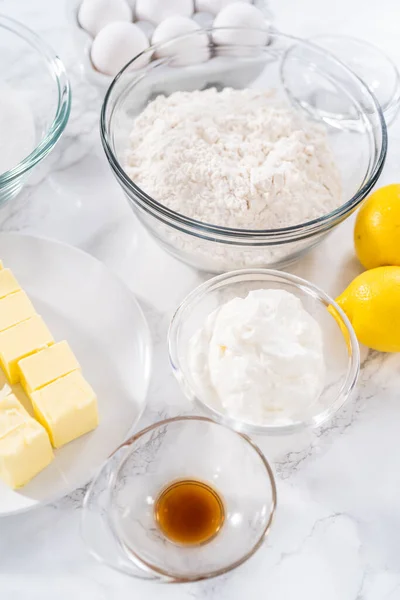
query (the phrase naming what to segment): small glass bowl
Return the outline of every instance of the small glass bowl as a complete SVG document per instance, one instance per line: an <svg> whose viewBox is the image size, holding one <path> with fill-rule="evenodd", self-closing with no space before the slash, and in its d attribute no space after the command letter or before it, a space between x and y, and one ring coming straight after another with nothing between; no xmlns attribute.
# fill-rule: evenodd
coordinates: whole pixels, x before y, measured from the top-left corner
<svg viewBox="0 0 400 600"><path fill-rule="evenodd" d="M182 416L161 421L136 434L112 455L89 487L85 498L82 525L83 537L92 554L99 560L118 570L135 577L157 579L167 582L180 582L201 580L225 573L245 562L262 544L271 526L277 499L274 477L270 466L257 446L246 436L204 417ZM155 503L159 495L170 483L182 479L196 479L210 485L221 497L224 507L224 521L218 533L207 543L195 546L178 545L168 540L157 526L155 518Z"/></svg>
<svg viewBox="0 0 400 600"><path fill-rule="evenodd" d="M264 269L249 269L218 276L201 285L189 294L176 311L171 323L169 333L169 353L172 369L183 391L188 399L198 403L205 413L222 423L239 431L251 434L282 434L291 433L309 427L317 427L332 417L337 410L347 401L358 380L360 360L358 343L352 327L345 314L333 300L317 287L302 279L287 273ZM222 406L216 406L196 384L188 365L188 345L191 337L203 325L208 315L224 303L236 297L246 297L249 291L259 289L283 289L300 298L304 307L319 324L323 337L326 371L324 388L319 398L306 411L292 413L282 416L272 412L270 420L262 424L241 421L227 414Z"/></svg>
<svg viewBox="0 0 400 600"><path fill-rule="evenodd" d="M64 130L68 121L71 105L71 92L64 66L52 49L35 33L13 19L0 15L0 53L8 59L1 61L0 72L0 88L10 89L23 104L28 106L32 114L32 141L25 157L0 175L0 206L20 192L28 176L36 165L46 157L56 144Z"/></svg>
<svg viewBox="0 0 400 600"><path fill-rule="evenodd" d="M311 37L310 41L322 47L337 57L361 78L375 96L381 106L387 125L391 124L397 117L400 107L400 74L394 62L378 47L364 40L342 35L322 34Z"/></svg>

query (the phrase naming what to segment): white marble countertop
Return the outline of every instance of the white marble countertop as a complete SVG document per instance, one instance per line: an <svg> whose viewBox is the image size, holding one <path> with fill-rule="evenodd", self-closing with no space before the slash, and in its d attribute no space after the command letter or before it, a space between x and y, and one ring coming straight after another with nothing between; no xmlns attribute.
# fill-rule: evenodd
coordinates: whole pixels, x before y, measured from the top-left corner
<svg viewBox="0 0 400 600"><path fill-rule="evenodd" d="M165 585L136 581L95 563L87 554L78 533L83 490L79 490L59 502L27 514L0 520L0 600L121 600L135 598L187 600L193 598L226 600L262 598L277 600L399 600L400 596L400 513L398 495L400 487L399 417L400 355L364 354L362 372L356 397L326 428L305 435L280 439L257 440L275 466L279 498L277 518L266 544L248 563L224 577L198 584ZM181 264L158 248L137 222L107 166L97 131L100 100L95 90L86 83L76 63L66 21L64 3L60 0L0 0L0 12L13 16L38 32L57 50L67 67L73 90L73 112L63 139L47 160L45 172L34 176L19 197L3 213L3 229L35 232L75 244L100 259L123 278L140 300L151 326L155 346L154 369L144 424L188 409L169 369L165 344L168 321L179 300L206 276ZM370 39L388 52L400 66L399 22L400 6L396 0L382 0L378 3L361 0L338 0L332 4L315 0L270 0L279 29L302 36L324 32L347 33ZM318 248L291 269L335 295L360 271L352 249L351 222L346 223ZM379 184L400 180L400 119L389 131L389 156Z"/></svg>

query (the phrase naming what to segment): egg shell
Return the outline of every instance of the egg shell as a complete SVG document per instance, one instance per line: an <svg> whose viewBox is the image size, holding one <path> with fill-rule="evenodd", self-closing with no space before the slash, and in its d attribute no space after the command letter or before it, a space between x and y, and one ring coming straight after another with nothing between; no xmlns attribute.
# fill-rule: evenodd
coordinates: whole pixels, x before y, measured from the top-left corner
<svg viewBox="0 0 400 600"><path fill-rule="evenodd" d="M156 27L152 39L152 44L162 44L180 36L194 32L199 31L199 34L192 36L166 44L155 51L156 58L174 57L173 66L184 66L196 64L207 61L209 57L209 42L208 35L202 31L201 27L192 20L187 17L183 17L178 15L167 18Z"/></svg>
<svg viewBox="0 0 400 600"><path fill-rule="evenodd" d="M215 19L213 24L213 28L223 28L238 27L243 28L239 35L237 31L217 31L213 32L213 40L216 45L226 45L239 43L245 45L254 46L263 45L267 43L269 37L268 32L269 25L261 11L253 5L240 2L231 3L219 13Z"/></svg>
<svg viewBox="0 0 400 600"><path fill-rule="evenodd" d="M193 0L136 0L136 18L142 20L146 20L156 24L159 24L168 17L178 15L189 17L194 13L194 4Z"/></svg>
<svg viewBox="0 0 400 600"><path fill-rule="evenodd" d="M133 15L132 10L125 0L83 0L78 13L78 21L82 28L88 32L94 37L99 33L101 29L110 23L118 21L132 21Z"/></svg>
<svg viewBox="0 0 400 600"><path fill-rule="evenodd" d="M101 30L94 40L91 49L91 57L93 64L97 70L107 75L114 76L132 59L149 47L149 42L143 31L133 23L117 22L108 25ZM145 56L136 64L136 68L142 68L150 60L150 56Z"/></svg>
<svg viewBox="0 0 400 600"><path fill-rule="evenodd" d="M239 1L237 0L195 0L195 10L198 12L202 12L202 11L211 13L215 16L223 9L230 4L234 3ZM244 3L252 4L252 0L239 0Z"/></svg>

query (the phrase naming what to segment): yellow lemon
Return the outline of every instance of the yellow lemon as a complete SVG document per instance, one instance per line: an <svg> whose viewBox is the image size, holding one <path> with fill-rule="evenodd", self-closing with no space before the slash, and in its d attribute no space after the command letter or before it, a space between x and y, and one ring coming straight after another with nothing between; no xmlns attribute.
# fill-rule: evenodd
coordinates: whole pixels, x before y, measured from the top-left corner
<svg viewBox="0 0 400 600"><path fill-rule="evenodd" d="M396 266L380 267L366 271L354 279L342 294L338 297L336 301L346 314L350 321L360 342L369 347L382 352L400 352L400 267Z"/></svg>
<svg viewBox="0 0 400 600"><path fill-rule="evenodd" d="M359 210L356 220L354 234L355 249L361 264L367 269L388 265L400 265L400 184L392 184L379 189L369 196Z"/></svg>

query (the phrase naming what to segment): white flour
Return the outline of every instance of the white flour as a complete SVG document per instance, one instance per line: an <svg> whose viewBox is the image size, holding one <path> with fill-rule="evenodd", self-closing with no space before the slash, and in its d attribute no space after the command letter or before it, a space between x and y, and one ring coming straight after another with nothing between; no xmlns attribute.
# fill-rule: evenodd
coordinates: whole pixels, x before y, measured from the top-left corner
<svg viewBox="0 0 400 600"><path fill-rule="evenodd" d="M132 180L148 194L174 211L206 223L244 229L273 229L297 224L314 219L341 205L341 187L339 175L323 128L305 122L288 106L278 102L272 92L249 89L237 90L227 88L220 92L213 89L191 92L177 92L167 97L159 96L136 118L131 135L125 168Z"/></svg>

